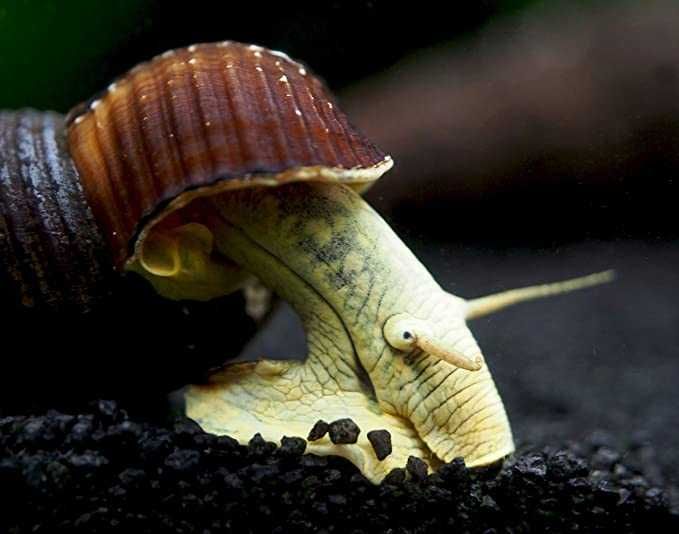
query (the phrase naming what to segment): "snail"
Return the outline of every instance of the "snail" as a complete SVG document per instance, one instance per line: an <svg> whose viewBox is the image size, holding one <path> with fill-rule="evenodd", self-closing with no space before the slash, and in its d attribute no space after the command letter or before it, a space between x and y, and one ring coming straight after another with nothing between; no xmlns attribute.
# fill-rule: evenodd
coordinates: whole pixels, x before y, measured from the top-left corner
<svg viewBox="0 0 679 534"><path fill-rule="evenodd" d="M466 322L518 302L609 281L610 272L468 300L447 293L377 213L360 196L392 166L392 160L351 125L324 84L307 67L284 54L258 46L226 41L172 50L138 66L110 85L104 93L74 109L66 120L66 144L71 160L62 164L76 177L88 210L117 270L138 273L162 295L172 299L208 299L233 292L251 275L291 304L304 323L308 346L307 359L227 364L205 384L190 386L185 393L186 413L210 433L227 434L245 443L258 431L266 440L277 441L284 435L305 435L319 418L330 420L351 417L363 431L354 445L334 445L326 437L308 444L309 453L342 455L357 465L368 478L378 483L394 466L403 466L410 455L422 457L431 468L461 455L470 467L492 463L511 453L514 447L509 421L482 353ZM391 434L393 454L378 461L366 436L373 429L385 429ZM229 317L224 317L224 332L229 336Z"/></svg>

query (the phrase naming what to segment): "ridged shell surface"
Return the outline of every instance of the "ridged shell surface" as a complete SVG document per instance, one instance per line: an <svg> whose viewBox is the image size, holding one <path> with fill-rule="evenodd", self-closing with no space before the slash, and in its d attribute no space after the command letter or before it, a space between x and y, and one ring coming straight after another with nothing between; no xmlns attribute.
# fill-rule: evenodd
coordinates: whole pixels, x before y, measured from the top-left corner
<svg viewBox="0 0 679 534"><path fill-rule="evenodd" d="M193 46L168 52L135 68L111 85L103 95L73 110L70 115L68 136L70 149L94 214L106 236L119 268L132 256L134 242L149 221L186 203L185 193L195 196L250 183L277 183L307 179L314 179L352 183L369 183L391 167L391 160L353 127L339 109L324 84L303 66L281 53L252 45L225 42Z"/></svg>
<svg viewBox="0 0 679 534"><path fill-rule="evenodd" d="M0 259L0 291L4 302L13 301L17 305L40 308L86 310L103 292L105 272L111 269L111 259L87 203L76 172L66 148L63 117L54 113L26 110L14 112L0 112Z"/></svg>

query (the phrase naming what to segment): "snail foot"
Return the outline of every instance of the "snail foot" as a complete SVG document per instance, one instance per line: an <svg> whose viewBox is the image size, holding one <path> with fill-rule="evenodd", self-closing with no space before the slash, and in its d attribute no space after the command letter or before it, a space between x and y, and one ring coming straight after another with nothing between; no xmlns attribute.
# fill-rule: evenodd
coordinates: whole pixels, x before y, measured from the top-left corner
<svg viewBox="0 0 679 534"><path fill-rule="evenodd" d="M392 469L405 467L410 456L423 458L426 466L430 467L429 450L420 439L409 421L397 416L383 412L374 400L361 391L347 391L337 388L333 389L321 382L311 373L304 372L304 364L300 362L263 360L259 362L253 362L230 365L214 376L211 384L191 386L186 393L186 413L206 431L219 435L228 435L245 445L258 432L264 440L280 443L284 436L307 436L321 418L327 421L350 419L361 430L354 443L334 443L329 432L307 443L306 452L318 455L339 455L354 463L369 480L379 484ZM370 439L374 430L387 431L391 438L392 453L380 460Z"/></svg>

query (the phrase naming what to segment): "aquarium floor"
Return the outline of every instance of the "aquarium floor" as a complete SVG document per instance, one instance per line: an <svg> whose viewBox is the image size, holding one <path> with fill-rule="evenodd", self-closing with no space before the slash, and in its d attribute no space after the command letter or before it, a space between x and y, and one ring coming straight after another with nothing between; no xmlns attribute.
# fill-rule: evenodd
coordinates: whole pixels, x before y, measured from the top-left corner
<svg viewBox="0 0 679 534"><path fill-rule="evenodd" d="M633 443L629 449L620 452L606 435L594 435L585 440L538 448L523 448L501 467L468 471L461 460L452 462L426 478L406 470L393 470L383 484L374 486L343 458L302 455L306 443L302 438L286 440L280 448L255 436L246 448L230 438L207 435L185 418L166 425L134 421L113 401L99 401L86 413L67 415L53 411L44 415L7 417L0 422L0 476L4 511L0 516L0 532L187 532L431 532L578 531L641 532L653 524L657 533L679 528L679 516L671 514L666 494L646 475L659 469L644 443Z"/></svg>

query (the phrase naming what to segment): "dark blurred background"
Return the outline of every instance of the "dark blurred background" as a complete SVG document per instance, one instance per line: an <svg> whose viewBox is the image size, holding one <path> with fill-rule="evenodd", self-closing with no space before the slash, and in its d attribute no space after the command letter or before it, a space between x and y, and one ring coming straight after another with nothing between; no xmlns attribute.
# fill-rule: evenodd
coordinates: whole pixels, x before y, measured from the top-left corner
<svg viewBox="0 0 679 534"><path fill-rule="evenodd" d="M679 6L673 2L548 2L512 0L401 3L386 1L264 3L139 1L105 2L24 1L0 3L0 108L31 107L64 111L95 93L135 63L174 47L215 40L241 40L280 49L310 65L337 93L350 118L395 158L396 166L367 196L447 289L464 297L611 268L618 270L618 280L610 285L525 306L477 321L472 327L493 369L519 440L575 439L594 430L606 439L652 443L670 479L677 477L679 408L679 253L677 220L679 148ZM132 325L109 318L111 336L129 348L115 358L95 344L86 348L61 340L58 354L36 354L22 346L1 350L8 365L1 411L19 410L41 398L47 406L90 395L128 395L148 390L151 405L164 392L198 377L208 364L235 355L233 347L220 353L225 325L235 325L219 313L226 304L161 303L139 283L119 301L137 303ZM249 354L303 353L303 338L282 348L277 342L298 326L284 308L248 349ZM166 339L162 349L139 352L139 338ZM251 336L253 325L238 327Z"/></svg>
<svg viewBox="0 0 679 534"><path fill-rule="evenodd" d="M0 102L4 108L32 107L53 109L63 112L105 87L112 79L141 61L172 48L196 43L229 39L255 43L281 50L308 63L337 90L391 66L409 52L468 35L493 19L537 2L524 0L460 1L452 13L438 2L426 1L414 7L387 1L271 2L220 2L197 0L190 3L161 0L128 0L100 3L77 0L62 2L55 0L3 1L0 10L0 67L7 77L0 91Z"/></svg>

